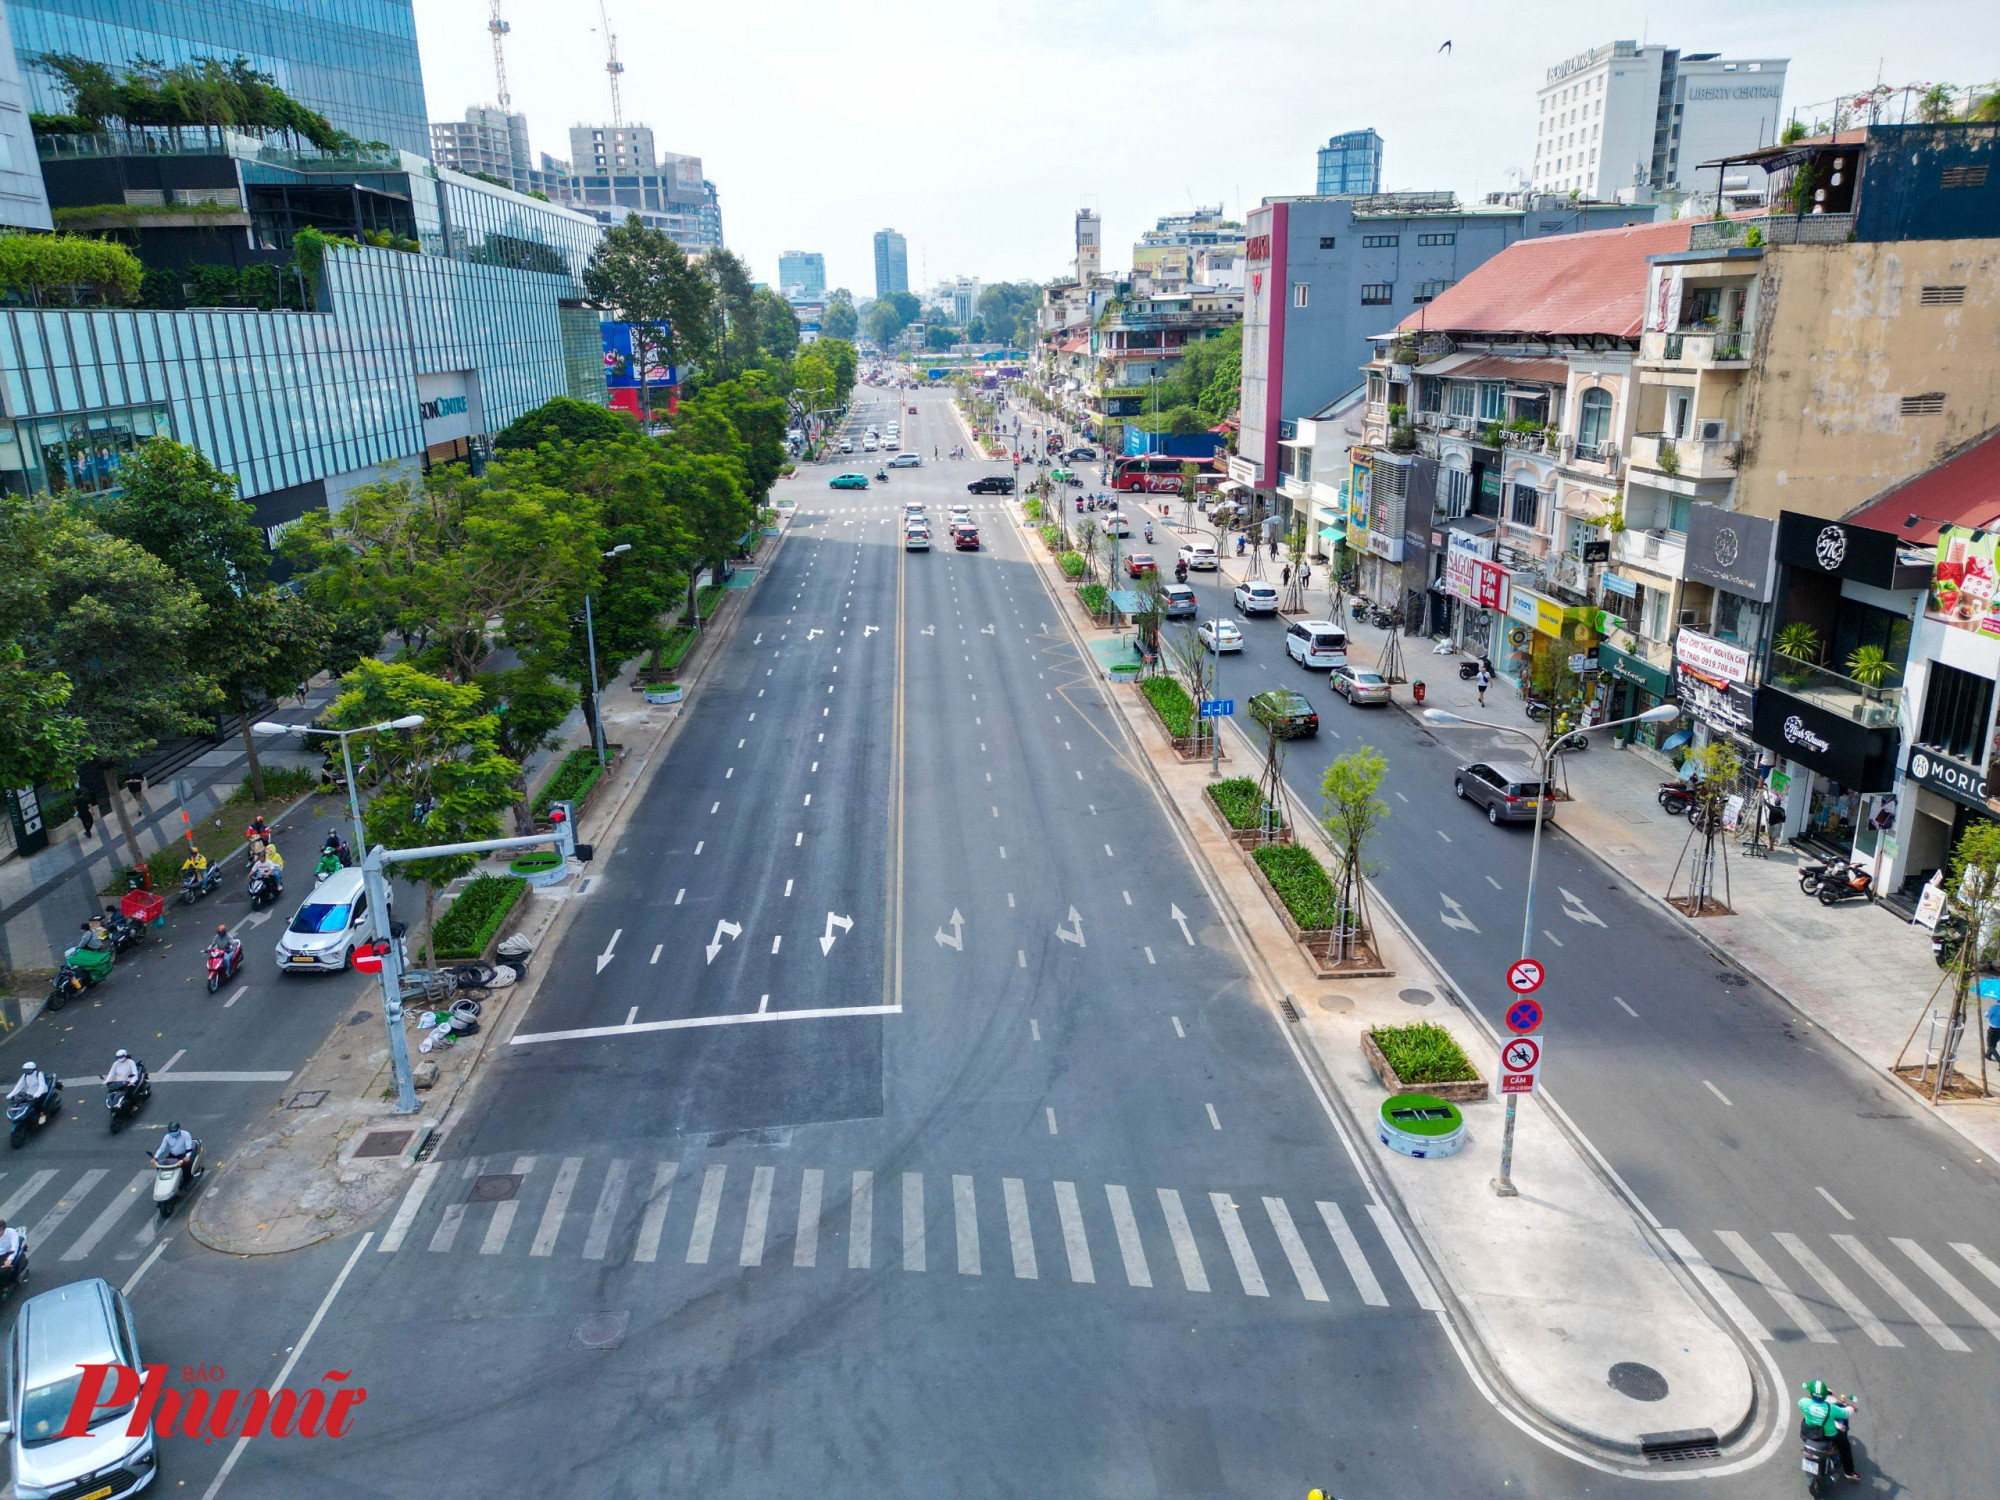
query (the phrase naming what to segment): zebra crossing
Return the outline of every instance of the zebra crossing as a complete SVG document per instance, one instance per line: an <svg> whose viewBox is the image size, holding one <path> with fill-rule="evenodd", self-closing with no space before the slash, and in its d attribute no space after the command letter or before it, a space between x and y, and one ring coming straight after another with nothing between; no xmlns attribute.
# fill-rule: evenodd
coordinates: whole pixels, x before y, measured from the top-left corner
<svg viewBox="0 0 2000 1500"><path fill-rule="evenodd" d="M1395 1222L1373 1202L1358 1212L1329 1198L1292 1202L1282 1196L975 1176L714 1162L503 1155L421 1166L378 1241L379 1253L523 1255L527 1258L757 1267L789 1260L794 1269L845 1268L1139 1289L1391 1308L1391 1285L1403 1307L1436 1311L1441 1302ZM1361 1236L1387 1261L1379 1275Z"/></svg>
<svg viewBox="0 0 2000 1500"><path fill-rule="evenodd" d="M152 1169L148 1165L127 1178L114 1178L110 1169L90 1168L58 1187L66 1172L59 1168L44 1168L28 1172L0 1172L0 1219L25 1233L33 1260L45 1263L52 1258L71 1263L85 1260L102 1246L120 1261L135 1260L151 1246L161 1226L151 1202ZM67 1225L81 1230L64 1243L59 1232ZM79 1219L77 1214L89 1204L89 1212ZM109 1196L98 1191L109 1184Z"/></svg>

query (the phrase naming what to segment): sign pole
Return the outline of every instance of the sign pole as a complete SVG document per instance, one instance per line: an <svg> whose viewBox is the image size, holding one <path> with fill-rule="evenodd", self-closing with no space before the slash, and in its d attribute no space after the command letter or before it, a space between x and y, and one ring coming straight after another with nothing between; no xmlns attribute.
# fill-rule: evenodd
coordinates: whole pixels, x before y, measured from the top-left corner
<svg viewBox="0 0 2000 1500"><path fill-rule="evenodd" d="M1520 957L1524 961L1530 958L1535 887L1548 787L1549 747L1544 747L1537 759L1540 793L1536 800L1536 810L1527 883ZM1497 1196L1518 1197L1518 1191L1511 1178L1511 1170L1517 1111L1517 1095L1509 1093L1506 1102L1499 1173L1491 1185Z"/></svg>

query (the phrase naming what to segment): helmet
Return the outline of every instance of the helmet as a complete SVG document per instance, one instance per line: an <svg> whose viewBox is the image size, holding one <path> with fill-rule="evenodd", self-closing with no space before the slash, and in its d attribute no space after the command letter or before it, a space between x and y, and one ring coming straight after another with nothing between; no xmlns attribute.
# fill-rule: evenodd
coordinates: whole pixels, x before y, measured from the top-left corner
<svg viewBox="0 0 2000 1500"><path fill-rule="evenodd" d="M127 1049L120 1047L115 1054L115 1058L120 1060L129 1058L130 1055Z"/></svg>
<svg viewBox="0 0 2000 1500"><path fill-rule="evenodd" d="M33 1060L28 1060L23 1063L21 1071L24 1073L38 1071L37 1065Z"/></svg>
<svg viewBox="0 0 2000 1500"><path fill-rule="evenodd" d="M229 929L227 923L218 923L216 929L217 936L226 938L229 934Z"/></svg>
<svg viewBox="0 0 2000 1500"><path fill-rule="evenodd" d="M1816 1379L1805 1383L1803 1387L1807 1395L1816 1400L1824 1400L1828 1394L1828 1388L1824 1381Z"/></svg>
<svg viewBox="0 0 2000 1500"><path fill-rule="evenodd" d="M179 1121L169 1121L167 1128L168 1133L174 1133L180 1131L181 1127Z"/></svg>

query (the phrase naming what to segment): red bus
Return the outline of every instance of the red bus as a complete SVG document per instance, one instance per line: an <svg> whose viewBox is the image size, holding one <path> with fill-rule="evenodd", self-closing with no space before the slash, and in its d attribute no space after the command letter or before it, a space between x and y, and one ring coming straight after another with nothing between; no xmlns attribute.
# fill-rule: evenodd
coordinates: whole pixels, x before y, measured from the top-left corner
<svg viewBox="0 0 2000 1500"><path fill-rule="evenodd" d="M1162 493L1177 493L1181 490L1183 464L1193 464L1198 486L1215 478L1214 467L1207 462L1163 455L1147 455L1116 460L1110 478L1111 489L1118 491Z"/></svg>

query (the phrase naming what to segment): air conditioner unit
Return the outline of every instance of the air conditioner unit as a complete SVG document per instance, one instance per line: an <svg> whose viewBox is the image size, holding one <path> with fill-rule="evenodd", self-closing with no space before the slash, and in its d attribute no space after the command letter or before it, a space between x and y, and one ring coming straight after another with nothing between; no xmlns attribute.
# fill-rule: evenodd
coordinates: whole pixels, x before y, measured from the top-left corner
<svg viewBox="0 0 2000 1500"><path fill-rule="evenodd" d="M1704 443L1717 443L1727 440L1727 419L1700 419L1698 423L1698 440Z"/></svg>
<svg viewBox="0 0 2000 1500"><path fill-rule="evenodd" d="M1679 610L1679 626L1690 628L1697 628L1698 618L1696 610Z"/></svg>

